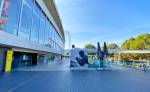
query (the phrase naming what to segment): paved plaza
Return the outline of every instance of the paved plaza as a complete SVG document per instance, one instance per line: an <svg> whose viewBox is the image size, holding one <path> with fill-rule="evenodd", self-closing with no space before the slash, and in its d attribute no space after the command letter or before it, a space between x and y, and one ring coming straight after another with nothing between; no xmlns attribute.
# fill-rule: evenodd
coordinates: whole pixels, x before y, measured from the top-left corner
<svg viewBox="0 0 150 92"><path fill-rule="evenodd" d="M128 68L118 68L111 70L98 70L100 71L94 70L69 70L65 69L60 71L60 67L57 71L40 71L43 67L43 70L50 69L45 66L41 66L41 68L39 68L40 66L37 67L30 67L30 70L33 68L39 69L40 70L38 71L29 71L29 69L22 71L17 71L17 70L7 74L1 74L0 77L0 92L150 92L150 86L149 88L150 82L150 72L144 72L141 70L134 69ZM57 63L59 64L61 68L65 68L65 65L62 63Z"/></svg>

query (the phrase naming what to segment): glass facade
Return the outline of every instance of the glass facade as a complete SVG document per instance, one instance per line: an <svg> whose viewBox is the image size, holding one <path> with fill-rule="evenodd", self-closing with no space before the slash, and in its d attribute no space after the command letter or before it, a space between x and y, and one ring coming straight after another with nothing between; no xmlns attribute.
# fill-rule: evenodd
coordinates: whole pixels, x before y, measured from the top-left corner
<svg viewBox="0 0 150 92"><path fill-rule="evenodd" d="M19 32L18 36L26 39L29 39L30 37L31 26L33 14L32 16L32 8L28 2L26 1L28 0L23 0L22 5L21 17L20 26Z"/></svg>
<svg viewBox="0 0 150 92"><path fill-rule="evenodd" d="M46 23L45 32L45 43L43 43L47 46L48 46L48 42L49 32L49 22L46 18L46 22L45 25Z"/></svg>
<svg viewBox="0 0 150 92"><path fill-rule="evenodd" d="M56 48L54 49L60 50L64 48L64 44L62 39L61 37L51 22L46 15L38 5L35 0L4 0L4 3L2 11L0 24L1 28L6 29L4 30L14 35L18 36L22 38L27 39L33 42L39 43L39 44L47 46L51 48Z"/></svg>
<svg viewBox="0 0 150 92"><path fill-rule="evenodd" d="M8 13L8 21L6 25L5 30L6 30L11 33L15 35L17 35L18 26L19 20L19 16L21 8L21 1L19 0L10 0L10 4L11 3L9 6Z"/></svg>
<svg viewBox="0 0 150 92"><path fill-rule="evenodd" d="M13 70L14 68L27 66L36 65L37 63L37 54L36 53L32 53L18 52L14 52L13 57L13 61L12 66Z"/></svg>
<svg viewBox="0 0 150 92"><path fill-rule="evenodd" d="M34 4L32 15L33 15L32 22L31 35L31 41L35 42L39 42L39 38L40 24L40 14L39 16L40 12L37 6L37 5Z"/></svg>
<svg viewBox="0 0 150 92"><path fill-rule="evenodd" d="M40 44L44 44L45 36L45 23L46 23L44 19L44 15L41 13L40 26L39 36L39 40Z"/></svg>

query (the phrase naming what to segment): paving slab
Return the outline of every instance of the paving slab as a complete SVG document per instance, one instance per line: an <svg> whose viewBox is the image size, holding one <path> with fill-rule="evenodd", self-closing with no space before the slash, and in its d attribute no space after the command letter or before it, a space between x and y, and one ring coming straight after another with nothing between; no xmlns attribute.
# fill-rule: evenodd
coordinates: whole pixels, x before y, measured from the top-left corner
<svg viewBox="0 0 150 92"><path fill-rule="evenodd" d="M103 71L90 71L86 70L82 71L78 70L74 71L46 71L42 72L38 71L34 72L36 71L13 72L9 73L10 74L5 74L0 76L0 92L47 92L149 92L150 88L149 86L150 84L150 72L145 72L137 70L132 70L128 69L130 70L123 70Z"/></svg>

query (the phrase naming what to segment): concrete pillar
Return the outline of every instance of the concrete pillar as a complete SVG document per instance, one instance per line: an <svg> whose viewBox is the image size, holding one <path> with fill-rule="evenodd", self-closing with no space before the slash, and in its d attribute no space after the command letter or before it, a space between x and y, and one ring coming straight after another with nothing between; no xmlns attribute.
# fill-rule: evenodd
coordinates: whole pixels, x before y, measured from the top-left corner
<svg viewBox="0 0 150 92"><path fill-rule="evenodd" d="M5 68L6 54L7 49L6 51L6 49L0 47L0 72L4 72L5 71L4 67Z"/></svg>
<svg viewBox="0 0 150 92"><path fill-rule="evenodd" d="M12 67L13 54L13 50L7 50L6 60L5 65L5 72L10 72Z"/></svg>
<svg viewBox="0 0 150 92"><path fill-rule="evenodd" d="M44 63L48 63L48 54L45 54L44 57Z"/></svg>
<svg viewBox="0 0 150 92"><path fill-rule="evenodd" d="M121 53L119 53L118 60L118 64L120 64L120 57Z"/></svg>
<svg viewBox="0 0 150 92"><path fill-rule="evenodd" d="M148 60L148 66L150 66L150 60Z"/></svg>
<svg viewBox="0 0 150 92"><path fill-rule="evenodd" d="M125 65L125 61L123 59L123 67Z"/></svg>
<svg viewBox="0 0 150 92"><path fill-rule="evenodd" d="M136 66L135 65L135 62L137 61L133 61L132 63L132 67Z"/></svg>

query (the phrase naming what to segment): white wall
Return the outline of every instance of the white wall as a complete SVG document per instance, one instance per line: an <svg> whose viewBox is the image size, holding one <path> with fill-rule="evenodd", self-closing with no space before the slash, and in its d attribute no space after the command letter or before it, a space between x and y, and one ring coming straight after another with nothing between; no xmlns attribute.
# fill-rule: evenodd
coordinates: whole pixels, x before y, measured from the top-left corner
<svg viewBox="0 0 150 92"><path fill-rule="evenodd" d="M63 54L63 51L60 51L53 48L50 48L46 46L40 45L39 43L35 43L25 39L18 37L4 31L1 31L0 29L0 45L11 47L16 48L20 48L32 50L43 52L50 53Z"/></svg>

